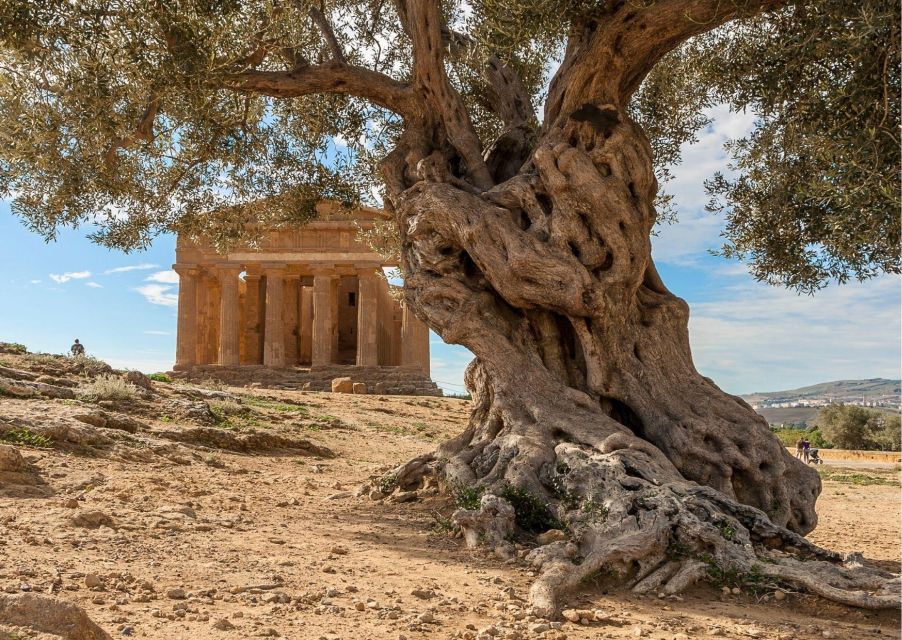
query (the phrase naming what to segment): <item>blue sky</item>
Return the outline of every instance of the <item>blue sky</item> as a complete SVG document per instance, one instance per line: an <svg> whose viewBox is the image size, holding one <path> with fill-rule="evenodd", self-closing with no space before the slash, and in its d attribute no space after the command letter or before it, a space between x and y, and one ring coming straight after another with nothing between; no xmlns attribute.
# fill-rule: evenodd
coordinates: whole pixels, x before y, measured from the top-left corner
<svg viewBox="0 0 902 640"><path fill-rule="evenodd" d="M663 228L653 242L653 254L665 283L690 304L690 337L697 368L732 393L777 390L843 378L898 377L902 343L900 277L884 276L868 282L828 288L811 297L756 283L741 264L709 256L708 250L717 247L723 220L705 212L704 179L726 166L722 145L727 139L744 135L752 127L753 117L715 108L713 125L701 134L698 143L684 148L684 162L673 170L676 178L665 187L676 196L680 223ZM63 231L56 243L46 244L10 214L8 203L0 202L0 340L22 342L34 351L63 353L77 336L90 352L118 367L155 371L169 370L174 359L175 343L177 280L169 269L174 259L174 237L159 237L148 251L128 255L98 247L85 238L85 230ZM431 338L433 378L448 392L461 392L463 370L472 356L463 348L446 345L434 333Z"/></svg>

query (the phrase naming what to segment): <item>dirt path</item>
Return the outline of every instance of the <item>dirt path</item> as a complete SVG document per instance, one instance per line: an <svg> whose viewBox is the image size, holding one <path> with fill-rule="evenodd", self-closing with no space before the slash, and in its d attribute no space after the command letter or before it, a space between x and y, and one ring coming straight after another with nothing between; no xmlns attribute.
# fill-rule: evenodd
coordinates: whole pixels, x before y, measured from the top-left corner
<svg viewBox="0 0 902 640"><path fill-rule="evenodd" d="M732 595L704 586L679 599L641 598L609 590L603 582L574 597L572 606L597 610L602 623L553 625L530 617L525 600L532 572L522 563L506 564L484 553L470 551L442 527L453 506L428 492L415 502L396 504L353 495L370 473L432 448L437 440L458 433L468 412L465 400L356 396L293 392L270 392L254 417L256 428L305 437L337 454L332 458L281 453L238 454L169 443L117 445L96 456L56 449L21 449L45 484L48 497L0 497L0 587L9 594L29 590L54 593L77 604L114 637L174 639L270 637L328 639L472 638L491 627L483 638L638 638L682 640L709 636L731 638L852 638L899 637L899 622L892 614L852 611L793 593L781 601L746 593ZM811 539L840 550L861 550L871 559L899 562L899 486L828 483L820 504L821 524ZM0 400L0 419L50 422L72 407L66 401ZM95 512L109 519L104 526L89 528L73 524L73 517ZM144 415L150 437L176 427L162 414L155 421ZM277 405L276 396L302 405ZM248 395L246 389L225 390Z"/></svg>

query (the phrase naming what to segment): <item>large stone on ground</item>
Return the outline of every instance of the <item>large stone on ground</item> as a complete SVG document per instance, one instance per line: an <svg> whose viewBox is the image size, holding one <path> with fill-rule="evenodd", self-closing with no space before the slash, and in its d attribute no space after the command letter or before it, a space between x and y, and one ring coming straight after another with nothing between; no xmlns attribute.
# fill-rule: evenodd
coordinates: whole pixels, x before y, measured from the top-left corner
<svg viewBox="0 0 902 640"><path fill-rule="evenodd" d="M54 597L32 593L25 593L17 595L0 595L0 624L17 625L40 633L49 634L70 640L111 640L111 636L91 620L83 610L74 604Z"/></svg>
<svg viewBox="0 0 902 640"><path fill-rule="evenodd" d="M19 451L16 447L9 445L0 445L0 472L24 472L27 468L27 463L21 455Z"/></svg>
<svg viewBox="0 0 902 640"><path fill-rule="evenodd" d="M152 390L153 386L150 378L141 372L132 370L127 372L124 377L126 381L146 390Z"/></svg>
<svg viewBox="0 0 902 640"><path fill-rule="evenodd" d="M352 384L352 390L354 394L367 394L367 384L360 382Z"/></svg>
<svg viewBox="0 0 902 640"><path fill-rule="evenodd" d="M94 529L101 526L114 527L114 522L112 518L104 512L97 510L88 510L71 516L70 521L76 526L86 528Z"/></svg>
<svg viewBox="0 0 902 640"><path fill-rule="evenodd" d="M338 378L334 378L331 383L331 391L334 393L353 393L354 383L350 377L342 377Z"/></svg>

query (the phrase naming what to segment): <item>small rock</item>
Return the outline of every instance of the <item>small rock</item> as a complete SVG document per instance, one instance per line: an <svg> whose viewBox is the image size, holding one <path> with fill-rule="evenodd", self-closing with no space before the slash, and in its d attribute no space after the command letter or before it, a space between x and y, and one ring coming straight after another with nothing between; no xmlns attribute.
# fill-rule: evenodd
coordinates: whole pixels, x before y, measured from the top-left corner
<svg viewBox="0 0 902 640"><path fill-rule="evenodd" d="M348 554L348 550L346 548L339 546L334 546L330 549L330 553L338 555L346 555Z"/></svg>
<svg viewBox="0 0 902 640"><path fill-rule="evenodd" d="M168 598L172 599L181 600L186 598L186 593L184 589L180 588L171 588L166 591L165 594Z"/></svg>
<svg viewBox="0 0 902 640"><path fill-rule="evenodd" d="M149 390L153 388L152 382L148 376L139 371L133 371L128 371L125 375L125 380L141 388Z"/></svg>
<svg viewBox="0 0 902 640"><path fill-rule="evenodd" d="M568 537L564 531L557 529L551 529L535 537L538 545L546 545L552 542L564 540Z"/></svg>
<svg viewBox="0 0 902 640"><path fill-rule="evenodd" d="M419 495L417 491L402 491L391 496L390 501L394 503L404 503L418 500Z"/></svg>
<svg viewBox="0 0 902 640"><path fill-rule="evenodd" d="M357 383L353 383L352 388L352 392L355 394L367 394L367 384L360 382Z"/></svg>
<svg viewBox="0 0 902 640"><path fill-rule="evenodd" d="M435 619L433 613L429 611L426 611L418 616L418 621L424 623L432 623Z"/></svg>
<svg viewBox="0 0 902 640"><path fill-rule="evenodd" d="M218 618L211 622L211 627L215 629L225 631L235 629L235 627L228 619L224 618Z"/></svg>
<svg viewBox="0 0 902 640"><path fill-rule="evenodd" d="M354 606L357 611L363 611L367 608L364 602L357 601Z"/></svg>
<svg viewBox="0 0 902 640"><path fill-rule="evenodd" d="M773 593L773 595L774 599L778 601L782 601L786 599L786 594L784 591L778 590Z"/></svg>
<svg viewBox="0 0 902 640"><path fill-rule="evenodd" d="M538 634L543 633L551 629L549 623L537 623L529 626L529 631L534 634Z"/></svg>
<svg viewBox="0 0 902 640"><path fill-rule="evenodd" d="M103 585L103 581L99 575L92 573L87 573L84 578L84 582L85 586L92 589L100 587Z"/></svg>
<svg viewBox="0 0 902 640"><path fill-rule="evenodd" d="M114 522L112 518L104 512L97 510L89 510L74 515L70 518L70 522L78 527L94 529L104 526L114 528Z"/></svg>
<svg viewBox="0 0 902 640"><path fill-rule="evenodd" d="M562 612L562 617L566 620L574 623L578 623L580 619L580 616L578 611L574 609L567 609Z"/></svg>
<svg viewBox="0 0 902 640"><path fill-rule="evenodd" d="M733 587L731 590L732 595L739 595L741 594L741 590L737 587Z"/></svg>

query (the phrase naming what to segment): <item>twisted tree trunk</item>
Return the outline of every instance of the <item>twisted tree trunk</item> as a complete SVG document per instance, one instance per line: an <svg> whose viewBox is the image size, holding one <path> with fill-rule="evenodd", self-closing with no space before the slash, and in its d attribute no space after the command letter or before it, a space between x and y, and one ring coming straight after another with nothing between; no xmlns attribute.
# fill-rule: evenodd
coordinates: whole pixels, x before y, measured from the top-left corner
<svg viewBox="0 0 902 640"><path fill-rule="evenodd" d="M620 107L588 104L573 112L562 125L550 131L516 174L484 192L451 175L448 154L441 149L422 153L412 185L393 195L401 236L406 301L446 342L466 345L476 356L465 377L475 403L467 430L457 438L397 469L392 478L405 489L417 485L426 473L437 474L452 486L475 486L484 492L481 509L454 514L471 542L485 541L503 554L511 551L506 539L516 524L533 532L553 526L566 528L568 538L538 547L529 558L542 572L531 593L534 606L551 615L559 610L561 595L603 567L631 576L636 590L675 593L710 572L725 571L783 579L840 601L867 607L897 606L898 597L887 590L889 576L854 563L844 566L836 555L813 546L801 537L817 524L814 505L821 488L817 473L790 456L751 407L698 373L692 363L687 330L688 305L668 291L657 274L649 250L656 188L649 142ZM805 567L779 549L787 548L815 561ZM511 164L494 160L489 152L486 165L498 170Z"/></svg>

